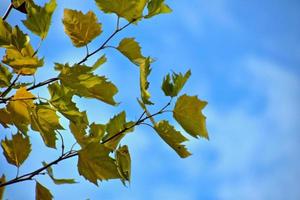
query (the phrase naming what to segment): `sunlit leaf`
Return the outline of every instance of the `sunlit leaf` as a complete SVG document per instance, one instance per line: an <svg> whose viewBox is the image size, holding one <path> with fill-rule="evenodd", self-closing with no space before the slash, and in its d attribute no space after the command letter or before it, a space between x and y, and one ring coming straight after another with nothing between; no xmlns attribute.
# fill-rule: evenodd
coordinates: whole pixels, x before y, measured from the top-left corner
<svg viewBox="0 0 300 200"><path fill-rule="evenodd" d="M172 12L172 10L169 6L164 3L164 0L150 0L147 7L148 11L148 14L144 17L146 18L150 18L156 15L161 14L168 13Z"/></svg>
<svg viewBox="0 0 300 200"><path fill-rule="evenodd" d="M10 45L11 43L11 35L12 29L10 25L0 17L0 47L6 47Z"/></svg>
<svg viewBox="0 0 300 200"><path fill-rule="evenodd" d="M147 78L151 72L150 63L150 58L146 58L140 65L140 82L141 98L144 104L153 104L150 100L150 94L148 90L149 86L149 82L148 82Z"/></svg>
<svg viewBox="0 0 300 200"><path fill-rule="evenodd" d="M78 166L78 170L79 174L83 176L88 180L96 185L98 185L97 181L100 180L100 181L104 180L120 178L115 161L114 159L109 156L110 150L103 145L99 143L90 143L89 145L79 151Z"/></svg>
<svg viewBox="0 0 300 200"><path fill-rule="evenodd" d="M1 88L6 87L8 87L10 84L10 82L12 78L12 73L10 73L10 72L4 65L0 64L0 86Z"/></svg>
<svg viewBox="0 0 300 200"><path fill-rule="evenodd" d="M25 49L28 44L29 46L30 39L28 35L22 32L18 26L15 26L12 30L11 45L17 49L17 50L21 52L24 47Z"/></svg>
<svg viewBox="0 0 300 200"><path fill-rule="evenodd" d="M197 96L193 96L183 95L179 97L176 103L173 113L173 115L177 122L181 125L184 130L192 136L197 138L199 136L209 139L208 134L206 127L206 118L201 112L207 104L207 102L199 100Z"/></svg>
<svg viewBox="0 0 300 200"><path fill-rule="evenodd" d="M27 13L26 8L26 2L27 4L29 0L11 0L12 3L14 8L19 11L26 14Z"/></svg>
<svg viewBox="0 0 300 200"><path fill-rule="evenodd" d="M134 130L128 128L132 127L131 126L131 123L126 123L126 114L124 111L116 115L112 118L110 120L106 126L106 130L107 134L104 136L103 140L105 144L106 147L112 150L116 149L120 141L125 135L125 134Z"/></svg>
<svg viewBox="0 0 300 200"><path fill-rule="evenodd" d="M43 39L47 36L51 22L51 20L53 13L56 8L57 4L56 5L56 0L51 0L42 7L37 5L32 1L28 1L26 4L27 17L26 20L22 20L23 24L31 31L35 34L39 36Z"/></svg>
<svg viewBox="0 0 300 200"><path fill-rule="evenodd" d="M98 6L103 12L108 13L113 13L117 14L117 16L124 18L130 22L134 20L140 19L142 17L144 8L146 6L147 0L95 0Z"/></svg>
<svg viewBox="0 0 300 200"><path fill-rule="evenodd" d="M0 110L0 123L4 128L8 128L8 125L13 123L9 112L4 108L3 108L1 109Z"/></svg>
<svg viewBox="0 0 300 200"><path fill-rule="evenodd" d="M121 180L124 185L125 185L125 182L128 181L130 182L131 170L131 159L129 151L127 146L125 144L124 146L120 146L117 150L115 155L117 164L117 168L121 177Z"/></svg>
<svg viewBox="0 0 300 200"><path fill-rule="evenodd" d="M175 150L180 157L185 158L191 155L191 154L182 143L186 141L188 141L188 139L183 136L179 131L175 130L175 128L171 125L170 125L168 121L163 120L155 124L154 128L162 139L171 147Z"/></svg>
<svg viewBox="0 0 300 200"><path fill-rule="evenodd" d="M173 73L171 77L169 73L165 78L164 76L164 78L162 86L162 90L163 90L166 96L174 97L178 95L178 94L181 90L190 76L191 75L191 71L190 70L186 72L184 76L182 73L176 74L178 73Z"/></svg>
<svg viewBox="0 0 300 200"><path fill-rule="evenodd" d="M54 183L58 185L65 184L73 184L78 183L73 179L58 179L54 177L53 170L51 166L50 166L46 169L47 173ZM46 162L42 162L42 163L44 167L48 165L47 164Z"/></svg>
<svg viewBox="0 0 300 200"><path fill-rule="evenodd" d="M85 14L84 14L80 11L73 10L69 9L65 9L64 12L63 24L64 24L66 34L71 38L73 45L77 47L81 47L86 45L91 42L94 38L101 34L102 31L101 26L95 14L91 11L90 11Z"/></svg>
<svg viewBox="0 0 300 200"><path fill-rule="evenodd" d="M140 65L145 59L141 52L141 48L138 42L135 41L135 38L124 38L119 44L117 48L118 50L132 62L137 65Z"/></svg>
<svg viewBox="0 0 300 200"><path fill-rule="evenodd" d="M4 192L5 188L5 186L1 187L0 188L0 199L3 199ZM2 183L6 182L6 179L4 173L0 179L0 183Z"/></svg>
<svg viewBox="0 0 300 200"><path fill-rule="evenodd" d="M6 137L5 139L1 141L1 145L3 150L3 153L8 163L9 163L18 167L22 165L29 155L31 151L31 145L28 136L24 137L23 136L21 133L16 133L18 134L12 135L12 140L8 140Z"/></svg>
<svg viewBox="0 0 300 200"><path fill-rule="evenodd" d="M23 87L19 88L16 93L13 97L9 102L7 106L7 110L10 114L12 121L17 128L23 133L26 133L28 130L28 126L31 122L31 118L30 114L31 112L34 108L33 99L35 99L35 96L31 93L26 90L27 89Z"/></svg>
<svg viewBox="0 0 300 200"><path fill-rule="evenodd" d="M116 104L114 97L118 90L114 84L110 82L103 76L94 75L92 72L93 68L82 65L76 65L71 68L68 64L64 65L57 64L55 68L61 72L59 76L61 81L62 85L72 90L73 93L81 97L91 98L95 98L109 104L114 105Z"/></svg>
<svg viewBox="0 0 300 200"><path fill-rule="evenodd" d="M107 59L105 55L102 56L94 63L92 67L92 71L94 71L102 65L107 61Z"/></svg>
<svg viewBox="0 0 300 200"><path fill-rule="evenodd" d="M31 129L39 132L41 135L46 146L53 148L56 148L56 141L57 139L55 130L63 129L59 122L59 118L56 113L56 111L47 104L37 104L32 112L31 119Z"/></svg>
<svg viewBox="0 0 300 200"><path fill-rule="evenodd" d="M47 188L39 183L39 182L36 181L35 195L36 195L35 199L38 200L52 200L53 198L53 196Z"/></svg>

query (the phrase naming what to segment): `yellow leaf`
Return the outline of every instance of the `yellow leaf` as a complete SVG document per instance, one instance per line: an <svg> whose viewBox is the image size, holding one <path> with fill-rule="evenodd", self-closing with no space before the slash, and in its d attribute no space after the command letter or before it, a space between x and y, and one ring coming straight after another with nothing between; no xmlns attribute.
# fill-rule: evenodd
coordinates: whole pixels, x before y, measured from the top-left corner
<svg viewBox="0 0 300 200"><path fill-rule="evenodd" d="M6 139L1 141L1 147L2 145L4 155L8 162L9 163L18 167L23 164L23 163L27 158L29 155L31 151L31 146L28 135L24 138L21 133L17 133L16 135L13 135L11 140Z"/></svg>
<svg viewBox="0 0 300 200"><path fill-rule="evenodd" d="M164 0L150 0L147 7L148 11L148 14L144 17L146 18L150 18L156 15L161 14L168 13L172 12L172 10L169 6L164 3Z"/></svg>
<svg viewBox="0 0 300 200"><path fill-rule="evenodd" d="M135 41L135 38L124 38L119 44L117 48L120 52L124 55L132 62L137 65L140 65L145 59L141 52L141 48L138 42Z"/></svg>
<svg viewBox="0 0 300 200"><path fill-rule="evenodd" d="M8 47L11 43L11 37L12 37L11 35L12 29L10 25L0 17L0 47Z"/></svg>
<svg viewBox="0 0 300 200"><path fill-rule="evenodd" d="M185 158L191 155L191 154L182 143L186 141L188 141L188 139L183 136L180 132L175 130L175 128L171 125L170 125L168 121L163 120L155 124L154 128L162 139L171 147L175 150L180 157Z"/></svg>
<svg viewBox="0 0 300 200"><path fill-rule="evenodd" d="M69 9L65 9L64 12L63 24L64 24L66 34L71 38L73 45L77 47L81 47L86 45L89 43L96 37L102 33L101 26L95 14L91 11L87 12L89 13L84 14L80 11L73 10Z"/></svg>
<svg viewBox="0 0 300 200"><path fill-rule="evenodd" d="M140 82L141 98L144 104L154 104L149 100L150 98L150 94L148 90L149 86L149 82L148 82L147 78L151 72L150 63L150 58L144 59L144 62L141 63L140 66Z"/></svg>
<svg viewBox="0 0 300 200"><path fill-rule="evenodd" d="M5 188L5 185L4 187L0 187L0 199L3 199L4 192ZM6 179L4 173L0 179L0 183L2 183L6 182Z"/></svg>
<svg viewBox="0 0 300 200"><path fill-rule="evenodd" d="M30 124L31 118L30 114L31 112L34 108L33 100L35 97L34 95L27 91L25 87L22 87L18 89L16 93L13 97L9 102L7 106L7 110L10 114L12 121L17 128L24 133L26 133L28 129L28 125Z"/></svg>
<svg viewBox="0 0 300 200"><path fill-rule="evenodd" d="M7 110L3 108L4 109L0 109L0 123L4 128L8 128L8 124L12 124L12 120L10 114Z"/></svg>
<svg viewBox="0 0 300 200"><path fill-rule="evenodd" d="M130 181L131 171L131 159L129 151L127 146L125 144L124 146L120 146L116 152L115 157L116 157L117 167L117 168L122 179L121 179L123 184L125 185L125 181Z"/></svg>
<svg viewBox="0 0 300 200"><path fill-rule="evenodd" d="M35 190L36 200L52 200L53 198L53 196L47 188L39 183L39 182L36 181L36 186Z"/></svg>
<svg viewBox="0 0 300 200"><path fill-rule="evenodd" d="M172 76L172 81L169 73L165 78L164 76L164 78L162 86L162 89L166 96L174 97L178 95L178 94L181 90L190 76L191 75L191 71L190 70L186 72L184 76L182 73L176 74L178 73L173 73Z"/></svg>
<svg viewBox="0 0 300 200"><path fill-rule="evenodd" d="M113 159L109 156L110 150L103 145L98 143L90 143L89 145L82 149L78 152L79 156L78 161L78 171L80 175L85 176L83 177L96 185L98 185L97 180L103 181L101 180L115 179L120 178L115 161L114 159Z"/></svg>
<svg viewBox="0 0 300 200"><path fill-rule="evenodd" d="M209 139L208 134L206 127L206 117L202 114L202 110L207 104L207 102L199 100L197 96L193 96L183 95L179 97L176 103L173 113L173 115L177 122L182 126L184 130L192 136L197 138L199 136Z"/></svg>
<svg viewBox="0 0 300 200"><path fill-rule="evenodd" d="M73 179L58 179L54 177L53 170L51 166L49 166L49 168L48 166L46 170L47 172L47 173L54 183L58 185L65 184L73 184L78 183ZM48 165L47 164L46 162L42 162L42 163L44 167Z"/></svg>

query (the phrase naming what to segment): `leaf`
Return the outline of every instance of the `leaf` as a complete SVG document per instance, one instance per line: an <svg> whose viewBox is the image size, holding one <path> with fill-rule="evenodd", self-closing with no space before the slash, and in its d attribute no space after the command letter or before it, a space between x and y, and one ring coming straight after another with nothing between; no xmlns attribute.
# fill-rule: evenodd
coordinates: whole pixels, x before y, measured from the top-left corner
<svg viewBox="0 0 300 200"><path fill-rule="evenodd" d="M42 7L41 7L37 5L32 1L28 1L26 4L27 17L26 20L22 20L23 24L31 31L35 34L39 36L42 40L45 39L48 33L51 22L51 20L53 13L56 8L57 5L56 0L51 0L47 3Z"/></svg>
<svg viewBox="0 0 300 200"><path fill-rule="evenodd" d="M26 14L27 13L26 8L26 3L29 1L23 0L11 0L12 3L14 8L19 11Z"/></svg>
<svg viewBox="0 0 300 200"><path fill-rule="evenodd" d="M92 41L95 38L102 33L101 24L99 23L97 18L95 14L91 11L90 11L85 14L84 14L80 11L73 10L69 9L65 9L64 11L64 15L63 22L66 34L69 36L72 41L73 45L76 47L81 47L86 45Z"/></svg>
<svg viewBox="0 0 300 200"><path fill-rule="evenodd" d="M53 196L47 188L39 183L39 182L36 181L36 190L35 188L36 196L36 200L52 200L53 198Z"/></svg>
<svg viewBox="0 0 300 200"><path fill-rule="evenodd" d="M120 141L125 135L126 133L134 131L133 130L128 128L131 127L131 124L126 123L126 113L123 111L109 120L108 124L106 126L106 130L107 134L104 136L103 141L104 145L108 148L112 150L116 149Z"/></svg>
<svg viewBox="0 0 300 200"><path fill-rule="evenodd" d="M173 73L172 76L172 81L169 73L165 78L164 76L164 78L162 86L162 90L163 90L166 96L174 97L178 95L178 94L181 90L190 76L191 75L191 71L190 70L186 72L185 75L184 75L180 73L179 74Z"/></svg>
<svg viewBox="0 0 300 200"><path fill-rule="evenodd" d="M98 143L90 143L89 145L82 149L78 152L79 157L78 160L78 171L80 175L81 175L91 182L98 186L97 180L103 181L101 180L115 179L120 178L115 161L114 159L113 159L109 156L110 150L103 145Z"/></svg>
<svg viewBox="0 0 300 200"><path fill-rule="evenodd" d="M102 56L94 63L92 67L92 71L94 71L106 62L107 60L105 55Z"/></svg>
<svg viewBox="0 0 300 200"><path fill-rule="evenodd" d="M117 87L112 83L108 81L104 76L99 76L95 75L91 72L93 69L84 65L75 65L71 68L68 64L64 65L57 64L56 69L60 71L59 78L61 81L62 85L66 87L71 90L74 94L79 96L89 98L95 98L104 102L112 105L116 105L114 98L114 96L118 91Z"/></svg>
<svg viewBox="0 0 300 200"><path fill-rule="evenodd" d="M0 199L3 199L4 192L5 190L5 186L1 187L0 188ZM0 179L0 182L1 184L6 182L6 179L4 173Z"/></svg>
<svg viewBox="0 0 300 200"><path fill-rule="evenodd" d="M1 110L0 108L0 123L4 128L8 128L8 124L12 124L12 120L10 114L6 109L2 108Z"/></svg>
<svg viewBox="0 0 300 200"><path fill-rule="evenodd" d="M27 158L29 155L31 151L31 146L28 135L24 138L22 134L18 133L14 135L12 135L12 140L8 140L6 137L5 139L1 141L1 145L3 150L3 153L8 163L9 163L16 166L16 167L20 167Z"/></svg>
<svg viewBox="0 0 300 200"><path fill-rule="evenodd" d="M28 35L23 33L18 26L15 26L12 30L11 45L17 49L17 50L21 52L23 48L25 48L29 45L30 39Z"/></svg>
<svg viewBox="0 0 300 200"><path fill-rule="evenodd" d="M119 44L117 48L118 50L132 62L137 65L140 65L145 59L145 58L141 53L141 48L138 42L135 41L135 38L124 38Z"/></svg>
<svg viewBox="0 0 300 200"><path fill-rule="evenodd" d="M31 122L31 118L30 114L32 109L34 108L33 99L35 99L35 96L31 93L27 91L25 87L21 87L21 88L17 90L15 95L13 97L9 102L7 106L7 110L9 113L14 124L22 133L26 133L28 130L28 126Z"/></svg>
<svg viewBox="0 0 300 200"><path fill-rule="evenodd" d="M131 159L129 151L127 146L125 144L124 146L120 146L116 152L115 157L116 157L117 167L118 170L121 177L121 180L124 185L125 185L125 181L129 181L130 183L131 169Z"/></svg>
<svg viewBox="0 0 300 200"><path fill-rule="evenodd" d="M102 124L98 124L92 123L90 126L89 134L89 138L90 142L93 142L100 143L100 142L102 139L105 133L106 127L106 126Z"/></svg>
<svg viewBox="0 0 300 200"><path fill-rule="evenodd" d="M10 72L4 65L0 64L0 86L1 88L6 87L8 87L10 85L10 81L11 81L13 75Z"/></svg>
<svg viewBox="0 0 300 200"><path fill-rule="evenodd" d="M142 18L144 7L146 6L147 0L95 0L96 3L101 10L105 13L114 13L118 16L124 18L128 21L131 22L138 19Z"/></svg>
<svg viewBox="0 0 300 200"><path fill-rule="evenodd" d="M10 25L0 17L0 47L8 47L11 43L11 35L12 29Z"/></svg>
<svg viewBox="0 0 300 200"><path fill-rule="evenodd" d="M172 12L172 10L169 6L164 3L164 0L150 0L147 7L148 11L148 14L144 17L146 18L150 18L156 15L161 14L168 13Z"/></svg>
<svg viewBox="0 0 300 200"><path fill-rule="evenodd" d="M23 75L32 75L36 72L37 68L43 66L44 62L43 59L39 59L35 56L32 55L34 55L34 51L29 42L25 47L21 49L21 51L14 47L13 46L6 49L5 56L4 56L2 61L6 64L13 68L16 73Z"/></svg>
<svg viewBox="0 0 300 200"><path fill-rule="evenodd" d="M171 125L170 125L168 121L164 120L155 124L154 128L159 135L168 145L174 149L181 158L185 158L191 155L191 154L182 143L186 141L188 141L188 139L183 136L180 132L175 130L175 128Z"/></svg>
<svg viewBox="0 0 300 200"><path fill-rule="evenodd" d="M154 104L149 100L150 98L150 93L148 91L149 86L149 82L148 82L147 78L151 72L150 63L150 58L148 57L149 58L145 59L143 63L141 63L140 68L140 82L141 98L144 104Z"/></svg>
<svg viewBox="0 0 300 200"><path fill-rule="evenodd" d="M54 183L58 185L65 184L73 184L78 183L73 179L56 179L53 174L53 170L51 166L50 166L46 169L47 171L47 173ZM44 167L48 165L47 164L46 162L42 162L42 163Z"/></svg>
<svg viewBox="0 0 300 200"><path fill-rule="evenodd" d="M56 148L56 139L57 141L55 130L63 129L59 122L59 118L56 113L56 110L55 110L48 105L46 104L38 104L32 112L31 119L31 129L39 132L41 135L46 146L50 147L51 148Z"/></svg>
<svg viewBox="0 0 300 200"><path fill-rule="evenodd" d="M197 138L199 136L209 139L208 134L206 127L206 118L201 112L201 111L207 104L207 102L199 100L197 96L193 96L183 95L182 96L178 98L173 112L173 116L176 120L182 127L184 130L192 136Z"/></svg>
<svg viewBox="0 0 300 200"><path fill-rule="evenodd" d="M87 127L88 123L87 117L85 112L80 112L76 105L72 100L73 94L70 90L56 82L54 83L49 85L48 88L51 97L50 102L61 114L72 122L76 124L85 124L85 128Z"/></svg>

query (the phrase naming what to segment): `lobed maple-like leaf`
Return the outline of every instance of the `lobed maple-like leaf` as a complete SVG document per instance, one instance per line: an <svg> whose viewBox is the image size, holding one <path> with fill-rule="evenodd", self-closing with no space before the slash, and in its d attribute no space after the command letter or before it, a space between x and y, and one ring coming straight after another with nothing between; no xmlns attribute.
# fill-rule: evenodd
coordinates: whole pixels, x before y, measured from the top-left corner
<svg viewBox="0 0 300 200"><path fill-rule="evenodd" d="M189 70L184 75L181 73L178 74L173 72L172 77L169 73L166 77L165 75L162 85L162 89L165 95L167 96L174 97L178 95L178 94L184 86L186 82L189 78L191 74L191 71Z"/></svg>
<svg viewBox="0 0 300 200"><path fill-rule="evenodd" d="M145 59L141 52L141 48L138 42L135 41L135 38L124 38L119 44L117 48L118 50L132 62L137 65L140 65Z"/></svg>
<svg viewBox="0 0 300 200"><path fill-rule="evenodd" d="M150 18L156 15L169 13L173 11L172 10L168 5L164 3L164 0L150 0L147 6L148 12L146 16L144 17L146 18Z"/></svg>

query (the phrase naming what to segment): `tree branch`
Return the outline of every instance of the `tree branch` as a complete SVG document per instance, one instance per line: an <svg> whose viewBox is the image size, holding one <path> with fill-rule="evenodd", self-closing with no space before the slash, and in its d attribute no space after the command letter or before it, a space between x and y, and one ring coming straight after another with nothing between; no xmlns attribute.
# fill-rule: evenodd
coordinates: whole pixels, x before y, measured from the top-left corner
<svg viewBox="0 0 300 200"><path fill-rule="evenodd" d="M2 18L5 22L6 19L9 15L13 7L13 5L11 2L10 4Z"/></svg>
<svg viewBox="0 0 300 200"><path fill-rule="evenodd" d="M15 178L3 183L0 183L0 188L5 186L17 183L26 181L33 180L33 176L34 177L38 175L49 167L50 167L57 164L62 161L73 157L78 156L78 152L76 151L71 150L65 153L64 153L55 160L44 166L34 171ZM165 109L170 105L170 101L168 104L154 114L143 117L145 115L146 111L143 112L139 118L134 124L129 127L126 127L122 130L113 136L101 142L101 144L104 144L108 142L118 136L122 134L128 130L135 127L136 126L143 124L146 120L158 115L162 114Z"/></svg>

